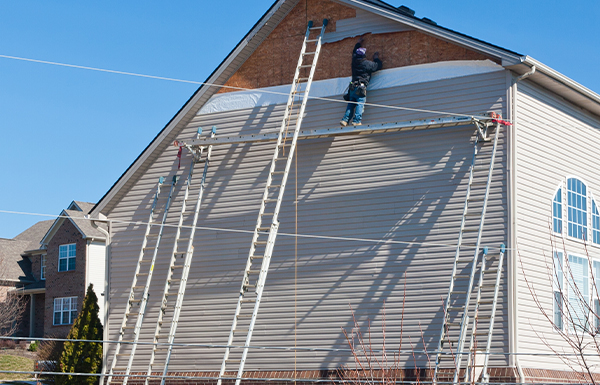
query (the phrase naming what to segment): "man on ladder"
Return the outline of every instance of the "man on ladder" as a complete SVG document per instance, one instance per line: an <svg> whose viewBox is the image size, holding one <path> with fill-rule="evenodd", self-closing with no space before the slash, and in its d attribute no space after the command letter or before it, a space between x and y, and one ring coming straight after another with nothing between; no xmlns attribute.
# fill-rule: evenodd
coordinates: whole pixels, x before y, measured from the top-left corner
<svg viewBox="0 0 600 385"><path fill-rule="evenodd" d="M352 124L356 126L361 124L362 116L366 99L366 90L372 73L382 69L382 62L379 58L379 53L375 51L372 61L366 59L366 48L362 48L363 37L361 36L354 48L352 59L352 80L350 84L348 94L346 99L350 102L347 107L344 117L340 122L341 126L347 126L353 116Z"/></svg>

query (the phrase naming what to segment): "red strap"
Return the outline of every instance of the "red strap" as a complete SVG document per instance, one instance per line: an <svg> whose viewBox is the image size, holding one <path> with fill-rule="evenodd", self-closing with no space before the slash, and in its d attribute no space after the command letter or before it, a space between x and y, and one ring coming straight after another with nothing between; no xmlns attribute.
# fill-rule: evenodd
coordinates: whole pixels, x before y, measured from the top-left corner
<svg viewBox="0 0 600 385"><path fill-rule="evenodd" d="M178 163L178 169L180 169L182 153L183 149L183 147L179 147L178 154L177 153Z"/></svg>
<svg viewBox="0 0 600 385"><path fill-rule="evenodd" d="M513 123L504 120L498 119L492 119L492 122L497 123L503 124L503 125L507 126L511 126L512 124Z"/></svg>

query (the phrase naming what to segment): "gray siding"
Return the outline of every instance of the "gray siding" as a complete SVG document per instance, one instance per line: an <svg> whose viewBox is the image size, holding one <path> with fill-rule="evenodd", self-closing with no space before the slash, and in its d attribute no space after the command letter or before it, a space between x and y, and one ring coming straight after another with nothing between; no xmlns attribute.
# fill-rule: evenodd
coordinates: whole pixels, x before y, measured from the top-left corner
<svg viewBox="0 0 600 385"><path fill-rule="evenodd" d="M385 313L387 346L397 350L401 330L403 334L403 349L423 350L422 337L428 349L434 350L441 325L442 299L447 293L472 152L473 126L432 130L305 140L298 145L297 168L290 176L280 218L281 224L252 346L347 349L347 344L341 329L352 330L351 304L363 333L371 319L375 347L380 346L383 313ZM226 344L251 237L274 143L219 146L214 149L199 225L213 229L198 229L195 240L195 254L179 326L176 343ZM165 150L108 215L115 222L110 267L110 291L109 340L116 338L145 226L128 223L146 220L158 177L186 172L190 156L183 157L181 170L177 171L176 147ZM506 113L506 73L498 72L370 92L368 102L475 115L491 110ZM178 138L192 138L198 126L218 126L217 134L258 132L279 127L284 105L195 116ZM252 350L248 357L246 370L335 369L352 358L349 352ZM502 133L483 242L492 247L506 241L506 150ZM223 348L176 348L170 368L178 371L219 370ZM167 239L174 229L168 229L157 267L142 334L147 341L152 336L171 243ZM312 129L336 126L345 108L343 104L324 101L310 101L302 128ZM367 107L363 124L437 117L431 114ZM508 344L506 285L503 277L502 296L498 311L493 350L505 352ZM141 370L147 366L148 350L140 347L137 361ZM347 238L347 240L288 236L295 233ZM493 365L506 365L505 356L494 356ZM178 204L172 208L169 223L176 223ZM403 355L403 365L413 367L412 355ZM484 146L480 161L489 156L491 145ZM418 356L419 365L426 365L426 357ZM228 232L215 229L245 230L249 232ZM465 249L465 255L472 255L472 249Z"/></svg>
<svg viewBox="0 0 600 385"><path fill-rule="evenodd" d="M600 195L600 181L598 151L600 144L600 119L592 116L528 82L518 83L517 105L516 148L517 179L516 204L517 257L523 262L524 272L518 260L518 324L518 351L523 354L519 359L524 367L570 370L556 357L539 357L525 355L529 353L550 353L543 340L559 351L565 348L568 353L572 352L553 329L534 301L525 279L529 281L544 310L552 315L552 285L550 278L552 263L551 223L552 215L552 201L558 185L568 176L574 176L584 181L593 194ZM600 246L589 245L586 253L583 242L565 237L563 246L563 237L552 237L558 249L600 260ZM562 227L566 229L566 220Z"/></svg>

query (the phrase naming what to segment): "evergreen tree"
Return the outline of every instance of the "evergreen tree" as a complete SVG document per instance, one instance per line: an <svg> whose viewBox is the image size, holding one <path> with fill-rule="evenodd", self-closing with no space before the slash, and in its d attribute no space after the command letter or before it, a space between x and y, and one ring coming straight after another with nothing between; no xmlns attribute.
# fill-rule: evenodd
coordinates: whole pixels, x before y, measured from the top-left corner
<svg viewBox="0 0 600 385"><path fill-rule="evenodd" d="M101 342L82 342L66 341L64 347L60 361L60 368L63 373L100 373L102 369L102 361L103 355ZM99 313L98 298L93 290L93 286L91 283L88 288L81 312L76 319L68 335L67 339L82 340L103 340L103 327L99 318ZM56 377L56 385L93 385L99 382L99 376L92 376L88 377L84 376L61 375Z"/></svg>

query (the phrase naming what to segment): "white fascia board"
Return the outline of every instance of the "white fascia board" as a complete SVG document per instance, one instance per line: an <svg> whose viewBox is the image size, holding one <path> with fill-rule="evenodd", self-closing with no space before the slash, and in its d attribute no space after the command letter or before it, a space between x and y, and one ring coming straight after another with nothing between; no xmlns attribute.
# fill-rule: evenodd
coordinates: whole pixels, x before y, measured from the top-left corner
<svg viewBox="0 0 600 385"><path fill-rule="evenodd" d="M199 100L211 87L203 85L186 105L182 108L174 119L170 123L152 142L143 153L131 167L95 207L89 214L91 217L97 217L107 205L118 193L135 173L140 168L156 149L166 138L174 128L178 126L183 118L195 107ZM252 39L268 22L271 18L287 0L280 0L263 18L243 40L239 44L235 49L206 82L207 83L214 83L245 48Z"/></svg>
<svg viewBox="0 0 600 385"><path fill-rule="evenodd" d="M360 0L337 0L350 6L365 10L410 26L418 30L438 37L448 41L480 51L498 58L502 60L502 65L504 66L517 64L521 62L521 55L512 54L500 48L495 47L489 44L449 31L443 29L415 19L366 3Z"/></svg>
<svg viewBox="0 0 600 385"><path fill-rule="evenodd" d="M600 95L557 71L546 65L528 56L524 56L522 59L522 63L527 65L531 67L535 65L536 71L542 73L559 82L588 98L600 104Z"/></svg>
<svg viewBox="0 0 600 385"><path fill-rule="evenodd" d="M67 216L65 210L63 210L59 215L59 216L54 222L43 238L40 242L41 248L46 248L50 239L52 238L57 230L64 221L66 216Z"/></svg>

